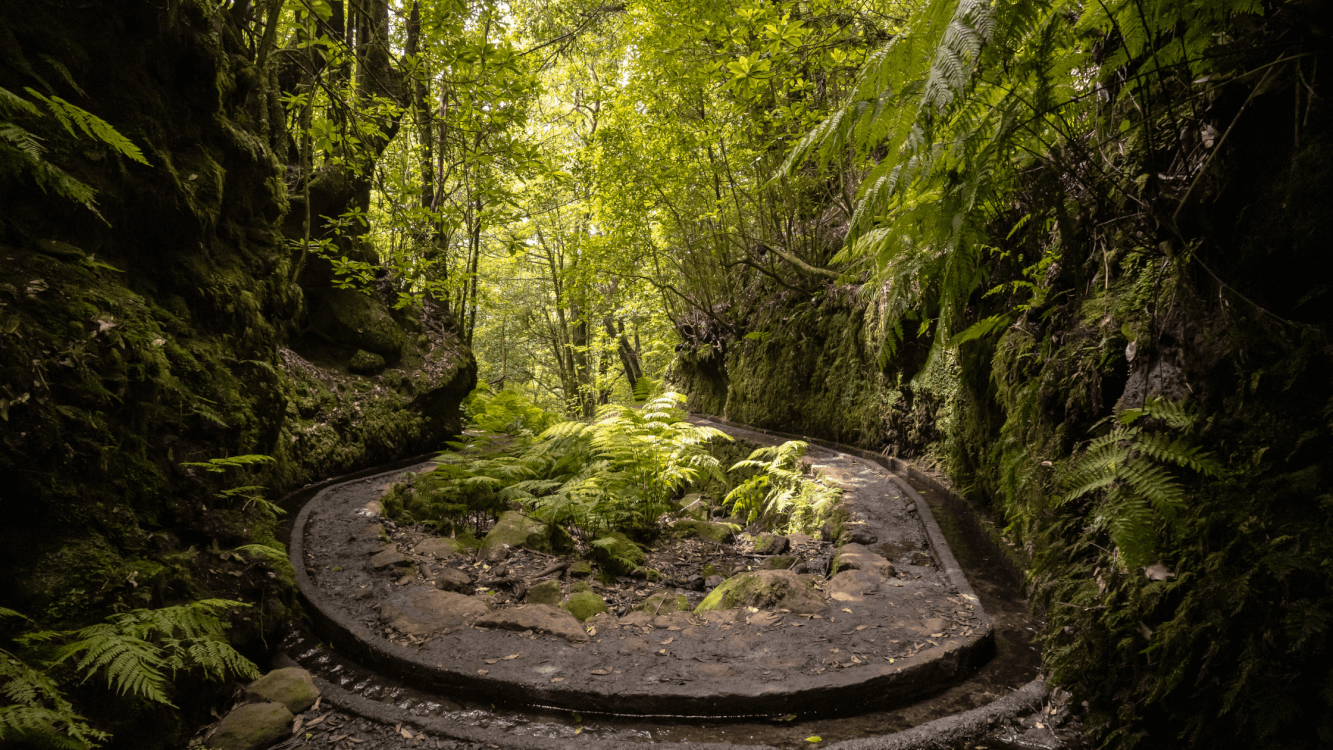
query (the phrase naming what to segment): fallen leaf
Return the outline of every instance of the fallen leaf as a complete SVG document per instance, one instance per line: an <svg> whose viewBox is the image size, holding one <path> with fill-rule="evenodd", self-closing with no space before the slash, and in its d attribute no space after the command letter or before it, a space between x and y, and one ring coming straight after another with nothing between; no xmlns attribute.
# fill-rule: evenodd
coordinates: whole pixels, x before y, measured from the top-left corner
<svg viewBox="0 0 1333 750"><path fill-rule="evenodd" d="M323 722L327 718L328 714L326 714L314 719L305 724L306 727L312 727L317 725Z"/></svg>
<svg viewBox="0 0 1333 750"><path fill-rule="evenodd" d="M930 637L934 638L938 638L943 637L944 633L940 632L942 633L932 633Z"/></svg>
<svg viewBox="0 0 1333 750"><path fill-rule="evenodd" d="M477 674L484 675L488 674L489 670L484 669L481 669L477 670Z"/></svg>
<svg viewBox="0 0 1333 750"><path fill-rule="evenodd" d="M851 613L853 611L847 608L843 608L842 611L850 614Z"/></svg>
<svg viewBox="0 0 1333 750"><path fill-rule="evenodd" d="M521 654L516 653L503 657L503 660L511 660L519 658Z"/></svg>
<svg viewBox="0 0 1333 750"><path fill-rule="evenodd" d="M861 631L866 629L870 626L866 625L860 625L856 627L856 631Z"/></svg>
<svg viewBox="0 0 1333 750"><path fill-rule="evenodd" d="M329 744L334 744L341 741L350 735L344 734L336 737L331 738L328 740Z"/></svg>
<svg viewBox="0 0 1333 750"><path fill-rule="evenodd" d="M550 681L553 683L563 682L565 678L554 678Z"/></svg>
<svg viewBox="0 0 1333 750"><path fill-rule="evenodd" d="M303 725L303 717L297 717L294 723L291 732L293 736L299 733Z"/></svg>
<svg viewBox="0 0 1333 750"><path fill-rule="evenodd" d="M406 739L413 739L414 735L408 730L404 728L400 728L399 732L402 737Z"/></svg>
<svg viewBox="0 0 1333 750"><path fill-rule="evenodd" d="M822 742L822 738L816 735L809 737L804 740L809 743L815 743Z"/></svg>
<svg viewBox="0 0 1333 750"><path fill-rule="evenodd" d="M670 637L665 640L661 642L661 645L667 645L671 644L674 640L674 637Z"/></svg>
<svg viewBox="0 0 1333 750"><path fill-rule="evenodd" d="M1157 563L1144 568L1145 577L1154 581L1164 581L1177 575L1161 563Z"/></svg>
<svg viewBox="0 0 1333 750"><path fill-rule="evenodd" d="M591 670L591 674L596 675L607 675L611 673L607 670L603 669Z"/></svg>
<svg viewBox="0 0 1333 750"><path fill-rule="evenodd" d="M488 659L484 662L491 665L498 663L499 659Z"/></svg>

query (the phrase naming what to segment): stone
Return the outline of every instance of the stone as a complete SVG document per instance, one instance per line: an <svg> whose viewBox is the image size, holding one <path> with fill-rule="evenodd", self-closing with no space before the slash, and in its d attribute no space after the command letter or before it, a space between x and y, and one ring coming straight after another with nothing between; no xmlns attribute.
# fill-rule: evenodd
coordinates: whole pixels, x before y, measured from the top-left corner
<svg viewBox="0 0 1333 750"><path fill-rule="evenodd" d="M785 537L776 535L769 533L761 533L754 541L754 553L762 555L781 555L789 549L789 540Z"/></svg>
<svg viewBox="0 0 1333 750"><path fill-rule="evenodd" d="M716 574L708 576L705 580L705 588L710 591L715 589L719 586L726 580L723 576Z"/></svg>
<svg viewBox="0 0 1333 750"><path fill-rule="evenodd" d="M604 612L595 615L591 618L590 623L598 631L617 629L620 627L620 622L614 615L608 612Z"/></svg>
<svg viewBox="0 0 1333 750"><path fill-rule="evenodd" d="M534 585L527 590L525 601L530 604L557 605L563 597L563 588L558 580L547 580Z"/></svg>
<svg viewBox="0 0 1333 750"><path fill-rule="evenodd" d="M576 578L583 578L590 577L594 572L591 564L586 561L580 560L571 564L568 570L570 576Z"/></svg>
<svg viewBox="0 0 1333 750"><path fill-rule="evenodd" d="M338 344L377 354L390 361L398 361L407 338L402 329L393 319L388 309L379 299L352 289L328 289L308 299L310 325Z"/></svg>
<svg viewBox="0 0 1333 750"><path fill-rule="evenodd" d="M744 606L766 609L787 609L796 614L812 614L822 611L825 606L824 598L816 589L813 577L801 576L786 570L744 572L728 579L710 593L695 609L695 613L719 609L731 609Z"/></svg>
<svg viewBox="0 0 1333 750"><path fill-rule="evenodd" d="M273 702L243 704L227 714L206 742L206 746L215 750L261 750L290 737L294 716L282 703Z"/></svg>
<svg viewBox="0 0 1333 750"><path fill-rule="evenodd" d="M896 575L896 571L893 565L884 557L859 544L850 543L842 546L833 564L833 570L835 574L845 570L869 570L877 573L886 578L890 578Z"/></svg>
<svg viewBox="0 0 1333 750"><path fill-rule="evenodd" d="M412 564L412 559L394 549L387 549L373 556L370 560L370 566L374 569L382 569L390 567L406 566Z"/></svg>
<svg viewBox="0 0 1333 750"><path fill-rule="evenodd" d="M870 545L874 544L878 541L878 537L865 526L854 526L844 532L847 537L849 542L861 545Z"/></svg>
<svg viewBox="0 0 1333 750"><path fill-rule="evenodd" d="M641 610L636 610L618 619L620 626L634 626L645 627L651 625L654 615L648 612Z"/></svg>
<svg viewBox="0 0 1333 750"><path fill-rule="evenodd" d="M637 610L642 610L655 616L667 614L680 610L689 610L690 606L687 597L680 594L654 593L633 608Z"/></svg>
<svg viewBox="0 0 1333 750"><path fill-rule="evenodd" d="M525 547L544 552L552 552L552 547L548 526L539 520L533 519L516 510L503 513L495 525L482 541L477 555L479 559L489 562L496 562L507 558L510 548Z"/></svg>
<svg viewBox="0 0 1333 750"><path fill-rule="evenodd" d="M275 670L246 686L246 698L263 702L274 702L282 704L294 715L304 712L312 706L321 694L316 688L309 672L298 667L290 667Z"/></svg>
<svg viewBox="0 0 1333 750"><path fill-rule="evenodd" d="M465 548L455 539L432 537L421 542L413 549L416 553L430 556L440 559L447 559L465 554Z"/></svg>
<svg viewBox="0 0 1333 750"><path fill-rule="evenodd" d="M787 570L792 568L799 558L787 556L776 556L768 559L764 561L762 568L772 570Z"/></svg>
<svg viewBox="0 0 1333 750"><path fill-rule="evenodd" d="M689 538L696 537L719 544L728 542L733 534L731 527L725 524L694 520L682 520L676 522L673 527L673 532L677 538Z"/></svg>
<svg viewBox="0 0 1333 750"><path fill-rule="evenodd" d="M422 636L450 631L454 628L466 626L490 611L490 605L481 599L422 586L406 586L390 596L381 607L381 613L388 624L397 630L406 634Z"/></svg>
<svg viewBox="0 0 1333 750"><path fill-rule="evenodd" d="M571 595L576 593L593 591L592 585L586 581L581 581L570 584L569 591Z"/></svg>
<svg viewBox="0 0 1333 750"><path fill-rule="evenodd" d="M528 630L563 638L571 643L587 643L590 638L574 615L559 607L543 604L530 604L520 607L501 610L476 619L475 627L500 629L523 632Z"/></svg>
<svg viewBox="0 0 1333 750"><path fill-rule="evenodd" d="M679 629L683 629L693 624L691 620L691 613L687 608L666 614L659 615L653 618L652 623L653 627L659 629L668 629L675 627Z"/></svg>
<svg viewBox="0 0 1333 750"><path fill-rule="evenodd" d="M373 375L378 373L387 365L383 356L363 350L358 350L347 363L348 370L353 373L364 375Z"/></svg>
<svg viewBox="0 0 1333 750"><path fill-rule="evenodd" d="M825 588L831 599L837 602L858 602L863 600L865 596L876 593L884 579L881 575L873 571L865 570L846 570L835 575L828 583Z"/></svg>
<svg viewBox="0 0 1333 750"><path fill-rule="evenodd" d="M913 553L911 560L911 564L924 567L928 567L933 565L933 561L930 555L923 551L918 551Z"/></svg>
<svg viewBox="0 0 1333 750"><path fill-rule="evenodd" d="M579 621L584 622L598 614L608 612L608 606L602 597L591 591L581 591L571 594L561 606Z"/></svg>
<svg viewBox="0 0 1333 750"><path fill-rule="evenodd" d="M646 560L646 556L642 548L620 532L614 532L598 539L591 547L591 552L601 568L612 575L635 575ZM646 577L646 570L642 575Z"/></svg>
<svg viewBox="0 0 1333 750"><path fill-rule="evenodd" d="M686 587L694 591L703 591L706 583L705 579L702 575L694 574L686 582Z"/></svg>
<svg viewBox="0 0 1333 750"><path fill-rule="evenodd" d="M472 579L465 572L450 568L444 568L435 576L435 586L442 590L467 594L472 592Z"/></svg>

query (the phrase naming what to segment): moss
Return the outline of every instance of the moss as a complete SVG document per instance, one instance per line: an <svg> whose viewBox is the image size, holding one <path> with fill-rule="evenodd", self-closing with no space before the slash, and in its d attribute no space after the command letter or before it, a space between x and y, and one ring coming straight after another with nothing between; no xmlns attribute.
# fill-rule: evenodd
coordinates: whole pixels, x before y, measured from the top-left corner
<svg viewBox="0 0 1333 750"><path fill-rule="evenodd" d="M564 595L560 582L552 579L534 585L527 590L525 597L526 603L537 604L558 605Z"/></svg>
<svg viewBox="0 0 1333 750"><path fill-rule="evenodd" d="M786 608L799 613L813 613L823 609L824 603L811 578L801 577L784 570L768 570L742 573L728 579L707 595L694 611L698 613L711 610L736 608L744 606L762 608Z"/></svg>
<svg viewBox="0 0 1333 750"><path fill-rule="evenodd" d="M733 532L733 527L727 524L714 523L690 519L676 522L673 527L673 532L677 538L689 538L696 537L720 544L725 543L731 539Z"/></svg>
<svg viewBox="0 0 1333 750"><path fill-rule="evenodd" d="M675 594L660 592L651 595L635 606L634 610L646 611L654 615L664 615L679 611L688 611L690 607L687 597L681 594Z"/></svg>
<svg viewBox="0 0 1333 750"><path fill-rule="evenodd" d="M579 591L570 595L560 606L571 613L577 619L581 622L588 620L597 614L607 612L608 606L602 597L591 591Z"/></svg>
<svg viewBox="0 0 1333 750"><path fill-rule="evenodd" d="M614 532L597 540L591 547L591 554L603 570L613 575L627 575L643 564L646 559L645 551L621 532Z"/></svg>
<svg viewBox="0 0 1333 750"><path fill-rule="evenodd" d="M366 375L376 374L385 367L385 360L383 356L360 349L350 359L347 366L350 371L357 374Z"/></svg>

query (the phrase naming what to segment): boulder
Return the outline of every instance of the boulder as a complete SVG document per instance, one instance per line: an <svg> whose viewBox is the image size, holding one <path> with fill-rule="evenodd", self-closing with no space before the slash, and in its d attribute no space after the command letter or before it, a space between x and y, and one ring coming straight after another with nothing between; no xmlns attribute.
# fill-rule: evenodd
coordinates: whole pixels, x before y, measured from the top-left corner
<svg viewBox="0 0 1333 750"><path fill-rule="evenodd" d="M215 750L261 750L290 737L294 716L282 703L273 702L243 704L226 715L206 742L206 746Z"/></svg>
<svg viewBox="0 0 1333 750"><path fill-rule="evenodd" d="M608 607L604 599L599 595L591 591L580 591L571 594L560 606L569 612L580 622L584 622L598 614L608 612Z"/></svg>
<svg viewBox="0 0 1333 750"><path fill-rule="evenodd" d="M767 609L786 609L799 614L812 614L822 611L825 606L824 598L816 588L814 577L800 576L787 570L767 570L742 573L728 579L710 593L695 610L697 614L709 610L728 609L745 606Z"/></svg>
<svg viewBox="0 0 1333 750"><path fill-rule="evenodd" d="M674 534L678 538L685 538L698 537L719 544L726 543L733 535L732 528L726 524L695 520L682 520L676 522L673 527Z"/></svg>
<svg viewBox="0 0 1333 750"><path fill-rule="evenodd" d="M465 554L465 548L455 539L432 537L421 542L413 549L416 553L430 556L440 559L447 559Z"/></svg>
<svg viewBox="0 0 1333 750"><path fill-rule="evenodd" d="M679 610L689 610L690 606L686 596L680 594L654 593L632 609L637 610L642 610L654 616L669 614Z"/></svg>
<svg viewBox="0 0 1333 750"><path fill-rule="evenodd" d="M553 580L547 580L534 585L526 591L525 601L530 604L557 605L563 597L563 590L559 581Z"/></svg>
<svg viewBox="0 0 1333 750"><path fill-rule="evenodd" d="M542 604L530 604L521 607L506 609L485 615L476 620L475 627L501 629L521 632L529 630L563 638L571 643L587 643L590 638L574 615L559 607Z"/></svg>
<svg viewBox="0 0 1333 750"><path fill-rule="evenodd" d="M477 557L488 562L495 562L507 558L510 548L525 547L545 552L552 552L549 528L545 523L529 517L518 511L507 511L501 515L495 526L482 541Z"/></svg>
<svg viewBox="0 0 1333 750"><path fill-rule="evenodd" d="M308 297L310 325L338 344L363 350L379 355L389 361L398 361L406 340L405 332L393 319L388 309L379 299L352 289L328 289L313 297Z"/></svg>
<svg viewBox="0 0 1333 750"><path fill-rule="evenodd" d="M298 667L289 667L275 670L246 686L246 695L248 699L264 702L275 702L284 705L293 715L301 713L313 706L320 694L314 684L309 672Z"/></svg>
<svg viewBox="0 0 1333 750"><path fill-rule="evenodd" d="M403 633L422 636L443 632L467 625L490 611L489 604L481 599L422 586L407 586L393 593L381 606L381 612L387 624Z"/></svg>
<svg viewBox="0 0 1333 750"><path fill-rule="evenodd" d="M371 557L369 564L371 568L376 569L404 566L412 564L412 559L396 550L398 549L392 547L385 549Z"/></svg>
<svg viewBox="0 0 1333 750"><path fill-rule="evenodd" d="M348 370L353 373L364 375L374 375L384 369L386 362L383 356L362 349L356 351L347 364Z"/></svg>
<svg viewBox="0 0 1333 750"><path fill-rule="evenodd" d="M896 575L896 571L891 563L884 557L859 544L850 543L842 546L833 564L833 570L835 574L845 570L870 570L886 578L890 578Z"/></svg>
<svg viewBox="0 0 1333 750"><path fill-rule="evenodd" d="M769 533L761 533L754 541L754 550L756 554L765 555L780 555L786 552L790 547L789 540L785 537L776 535Z"/></svg>
<svg viewBox="0 0 1333 750"><path fill-rule="evenodd" d="M592 566L586 561L580 560L572 563L568 570L570 577L583 578L590 577L594 572Z"/></svg>
<svg viewBox="0 0 1333 750"><path fill-rule="evenodd" d="M613 575L622 575L631 574L642 566L646 559L644 550L619 531L597 539L591 546L592 555L598 562L601 568Z"/></svg>
<svg viewBox="0 0 1333 750"><path fill-rule="evenodd" d="M442 590L466 594L472 591L472 579L465 572L451 568L444 568L436 575L435 582L436 587Z"/></svg>
<svg viewBox="0 0 1333 750"><path fill-rule="evenodd" d="M835 575L826 586L826 590L832 600L839 602L858 602L863 600L865 596L876 593L884 579L880 574L867 570L846 570Z"/></svg>
<svg viewBox="0 0 1333 750"><path fill-rule="evenodd" d="M847 542L863 545L870 545L875 544L878 540L877 535L871 532L867 527L858 525L844 530L844 534L847 538Z"/></svg>

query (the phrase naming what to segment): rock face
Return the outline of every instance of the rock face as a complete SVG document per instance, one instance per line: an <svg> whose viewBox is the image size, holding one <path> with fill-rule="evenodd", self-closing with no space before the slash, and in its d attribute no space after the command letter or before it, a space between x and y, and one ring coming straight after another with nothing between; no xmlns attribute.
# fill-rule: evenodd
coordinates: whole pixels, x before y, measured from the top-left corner
<svg viewBox="0 0 1333 750"><path fill-rule="evenodd" d="M826 588L831 599L836 602L853 602L862 601L866 595L872 594L879 590L883 577L876 572L865 570L846 570L839 573L832 578Z"/></svg>
<svg viewBox="0 0 1333 750"><path fill-rule="evenodd" d="M547 525L516 511L509 511L502 514L495 526L485 537L478 552L478 558L490 562L502 560L507 557L509 549L522 546L545 552L552 552L552 546Z"/></svg>
<svg viewBox="0 0 1333 750"><path fill-rule="evenodd" d="M262 750L290 736L294 715L281 703L273 702L243 704L232 711L223 719L205 745L216 750Z"/></svg>
<svg viewBox="0 0 1333 750"><path fill-rule="evenodd" d="M503 610L483 616L474 623L476 627L523 631L530 630L563 638L571 643L586 643L591 639L576 618L566 610L554 606L541 604L530 604L517 608Z"/></svg>
<svg viewBox="0 0 1333 750"><path fill-rule="evenodd" d="M320 694L316 688L308 671L297 667L292 667L275 670L255 681L246 687L247 698L264 702L273 702L283 704L293 715L301 713L313 706Z"/></svg>
<svg viewBox="0 0 1333 750"><path fill-rule="evenodd" d="M681 538L697 537L720 544L729 540L732 535L731 528L725 525L695 520L683 520L675 523L673 528L676 537Z"/></svg>
<svg viewBox="0 0 1333 750"><path fill-rule="evenodd" d="M381 612L386 622L392 627L406 634L422 636L447 631L470 624L490 611L488 604L477 598L420 586L407 586L396 592L385 601L381 608Z"/></svg>
<svg viewBox="0 0 1333 750"><path fill-rule="evenodd" d="M842 546L834 563L834 573L846 570L867 570L872 571L886 578L890 578L896 575L896 571L892 564L886 558L871 551L863 545L851 543Z"/></svg>
<svg viewBox="0 0 1333 750"><path fill-rule="evenodd" d="M695 609L696 613L712 610L749 606L767 609L788 609L794 613L811 614L823 611L826 602L816 588L812 577L803 577L786 570L750 572L739 574L727 580L711 592Z"/></svg>

